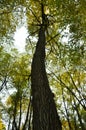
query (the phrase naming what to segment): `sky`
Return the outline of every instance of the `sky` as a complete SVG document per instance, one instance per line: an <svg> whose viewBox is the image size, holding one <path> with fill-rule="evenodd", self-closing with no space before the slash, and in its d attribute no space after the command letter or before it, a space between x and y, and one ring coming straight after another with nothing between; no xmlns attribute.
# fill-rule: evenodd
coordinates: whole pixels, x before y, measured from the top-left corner
<svg viewBox="0 0 86 130"><path fill-rule="evenodd" d="M18 50L18 51L22 53L22 52L26 51L25 50L26 39L28 35L28 32L25 26L23 25L22 27L18 28L17 29L14 35L14 45ZM65 34L65 37L62 37L62 39L60 39L63 43L66 42L68 42L69 35L68 34L69 30L68 28L65 30L64 31L62 34L62 35ZM33 40L36 41L38 40L34 38ZM67 37L66 35L67 33Z"/></svg>
<svg viewBox="0 0 86 130"><path fill-rule="evenodd" d="M23 27L17 29L14 35L14 45L18 50L20 52L24 52L25 51L25 47L26 39L28 35L27 28L26 30L25 26L21 26Z"/></svg>

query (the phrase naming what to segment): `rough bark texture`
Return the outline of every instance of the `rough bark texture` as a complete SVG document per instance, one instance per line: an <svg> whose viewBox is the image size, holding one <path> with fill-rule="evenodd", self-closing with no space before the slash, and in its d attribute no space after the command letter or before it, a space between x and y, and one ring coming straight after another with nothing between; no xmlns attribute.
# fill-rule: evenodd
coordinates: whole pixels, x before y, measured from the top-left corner
<svg viewBox="0 0 86 130"><path fill-rule="evenodd" d="M61 123L59 117L57 113L56 107L53 97L53 95L50 89L48 79L46 74L45 65L45 29L44 25L41 25L39 32L39 37L36 48L35 53L33 57L32 67L31 74L32 90L32 94L33 100L32 98L33 112L33 130L62 130Z"/></svg>

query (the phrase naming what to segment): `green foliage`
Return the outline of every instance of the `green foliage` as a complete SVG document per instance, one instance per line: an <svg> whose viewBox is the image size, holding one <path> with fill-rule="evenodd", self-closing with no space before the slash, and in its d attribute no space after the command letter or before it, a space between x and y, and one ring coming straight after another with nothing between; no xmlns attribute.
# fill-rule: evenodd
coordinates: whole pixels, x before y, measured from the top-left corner
<svg viewBox="0 0 86 130"><path fill-rule="evenodd" d="M5 126L1 120L0 121L0 130L6 130Z"/></svg>
<svg viewBox="0 0 86 130"><path fill-rule="evenodd" d="M86 0L64 0L66 1L60 0L43 0L43 4L45 5L45 12L49 20L49 26L46 32L46 68L50 84L52 90L55 95L55 100L57 104L57 108L61 118L63 126L63 130L68 129L71 125L72 130L76 129L77 130L82 130L83 125L85 128L86 116L85 110L86 108L86 98L85 94L86 88L86 38ZM22 117L27 114L28 103L30 102L30 86L31 88L30 77L31 65L32 57L36 43L34 39L35 38L37 42L38 30L42 22L41 15L41 0L19 0L21 1L15 0L1 0L0 3L0 61L0 89L1 95L6 94L7 97L3 104L4 96L0 97L0 112L7 125L6 117L10 119L11 123L13 120L13 114L15 106L16 108L16 122L18 121L21 108L22 110ZM25 23L28 30L29 36L27 39L26 52L25 54L20 54L15 48L7 50L7 44L13 43L13 36L15 31L17 27L22 27ZM4 123L0 122L0 126ZM67 40L62 40L67 37ZM22 108L19 107L22 103ZM67 32L65 33L66 28Z"/></svg>

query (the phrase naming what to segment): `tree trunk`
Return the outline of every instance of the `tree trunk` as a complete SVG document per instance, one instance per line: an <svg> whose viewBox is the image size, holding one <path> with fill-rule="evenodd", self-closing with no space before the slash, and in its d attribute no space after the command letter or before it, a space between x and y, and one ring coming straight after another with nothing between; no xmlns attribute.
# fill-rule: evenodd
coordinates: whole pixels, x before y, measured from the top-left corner
<svg viewBox="0 0 86 130"><path fill-rule="evenodd" d="M31 76L31 80L32 94L33 100L32 98L33 114L33 130L62 130L61 123L59 117L57 113L56 107L53 97L53 95L50 89L48 80L45 68L45 45L46 41L45 34L45 26L43 21L42 24L40 27L39 33L39 37L36 48L35 53L33 57L32 65ZM44 19L44 13L42 9L42 22Z"/></svg>

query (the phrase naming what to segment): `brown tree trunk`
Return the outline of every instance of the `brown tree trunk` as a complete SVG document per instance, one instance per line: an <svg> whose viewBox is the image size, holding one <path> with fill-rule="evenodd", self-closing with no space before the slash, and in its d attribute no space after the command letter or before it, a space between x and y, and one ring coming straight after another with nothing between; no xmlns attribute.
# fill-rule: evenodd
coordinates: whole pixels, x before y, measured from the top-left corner
<svg viewBox="0 0 86 130"><path fill-rule="evenodd" d="M32 94L33 100L32 98L33 114L33 130L62 130L61 123L59 117L57 113L56 107L53 97L53 95L50 89L48 79L46 74L45 65L45 44L46 40L45 35L45 26L43 21L39 31L39 37L36 48L35 53L33 57L32 65L31 76L32 90ZM44 19L44 13L42 9L42 22Z"/></svg>

